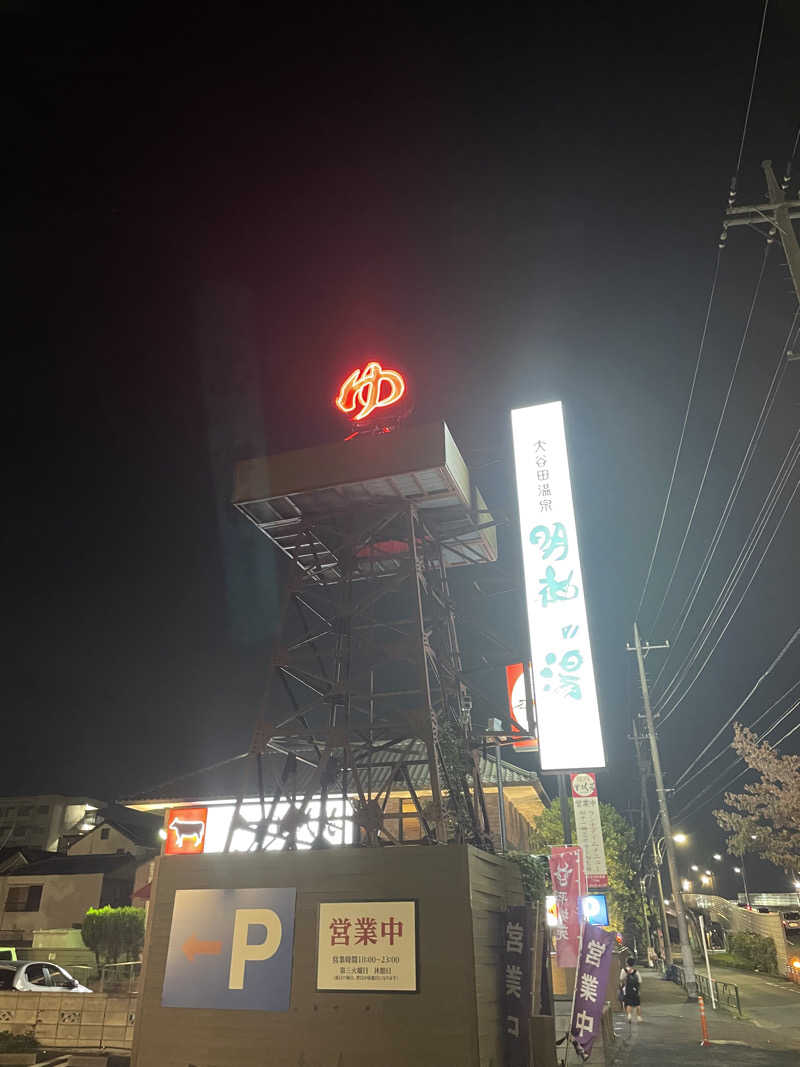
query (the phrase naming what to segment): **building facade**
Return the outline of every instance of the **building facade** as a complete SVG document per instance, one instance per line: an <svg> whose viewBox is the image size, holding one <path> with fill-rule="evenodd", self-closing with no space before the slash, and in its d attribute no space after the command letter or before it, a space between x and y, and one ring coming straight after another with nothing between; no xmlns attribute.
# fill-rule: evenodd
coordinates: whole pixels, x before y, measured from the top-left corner
<svg viewBox="0 0 800 1067"><path fill-rule="evenodd" d="M56 852L63 837L78 836L94 826L96 812L101 805L94 799L84 796L69 796L58 794L0 797L0 849L12 847L41 849L48 852Z"/></svg>

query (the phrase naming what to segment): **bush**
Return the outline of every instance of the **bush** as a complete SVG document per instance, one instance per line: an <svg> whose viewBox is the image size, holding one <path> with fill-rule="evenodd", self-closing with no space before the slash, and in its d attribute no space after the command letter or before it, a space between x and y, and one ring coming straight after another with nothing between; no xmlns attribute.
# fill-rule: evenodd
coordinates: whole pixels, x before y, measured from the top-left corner
<svg viewBox="0 0 800 1067"><path fill-rule="evenodd" d="M144 909L130 907L112 908L108 906L98 909L88 909L82 927L82 937L87 947L94 951L99 969L101 958L108 962L112 962L138 960L142 950L145 928Z"/></svg>
<svg viewBox="0 0 800 1067"><path fill-rule="evenodd" d="M42 1047L34 1036L32 1032L21 1034L15 1034L9 1031L2 1031L0 1034L0 1053L25 1052L31 1052L39 1050Z"/></svg>
<svg viewBox="0 0 800 1067"><path fill-rule="evenodd" d="M549 869L547 857L534 855L527 853L512 851L506 853L506 858L517 864L520 870L524 894L527 903L532 904L544 900L549 887Z"/></svg>
<svg viewBox="0 0 800 1067"><path fill-rule="evenodd" d="M777 954L775 945L772 938L747 931L729 935L729 945L730 953L736 962L740 966L770 974L777 974Z"/></svg>

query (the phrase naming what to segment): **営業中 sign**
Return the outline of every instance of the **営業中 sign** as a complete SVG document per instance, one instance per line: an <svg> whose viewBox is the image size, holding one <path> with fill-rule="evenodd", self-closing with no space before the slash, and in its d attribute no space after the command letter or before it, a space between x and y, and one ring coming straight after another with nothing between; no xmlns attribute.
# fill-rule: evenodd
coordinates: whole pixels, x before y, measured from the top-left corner
<svg viewBox="0 0 800 1067"><path fill-rule="evenodd" d="M588 889L605 888L609 885L595 774L583 772L571 775L571 782L577 841L583 850Z"/></svg>
<svg viewBox="0 0 800 1067"><path fill-rule="evenodd" d="M295 888L219 889L176 890L161 1001L167 1007L288 1011L290 1006L295 902Z"/></svg>
<svg viewBox="0 0 800 1067"><path fill-rule="evenodd" d="M317 989L337 991L378 991L417 992L416 901L348 901L319 904L317 967Z"/></svg>
<svg viewBox="0 0 800 1067"><path fill-rule="evenodd" d="M530 1062L530 1019L533 1011L532 998L532 934L531 909L526 906L512 906L506 910L504 929L504 1027L506 1052L505 1067L527 1067Z"/></svg>
<svg viewBox="0 0 800 1067"><path fill-rule="evenodd" d="M544 771L604 768L605 760L588 627L561 403L557 402L511 411L511 415L526 597L541 766Z"/></svg>

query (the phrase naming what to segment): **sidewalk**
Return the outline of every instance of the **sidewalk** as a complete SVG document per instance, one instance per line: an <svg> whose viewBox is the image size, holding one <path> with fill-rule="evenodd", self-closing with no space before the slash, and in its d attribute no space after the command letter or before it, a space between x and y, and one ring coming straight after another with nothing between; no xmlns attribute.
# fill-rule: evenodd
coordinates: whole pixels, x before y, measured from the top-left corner
<svg viewBox="0 0 800 1067"><path fill-rule="evenodd" d="M711 1047L702 1047L699 1009L697 1003L687 1003L684 991L673 983L664 981L660 975L645 970L640 972L642 979L641 995L643 1022L628 1025L621 1013L615 1013L615 1029L617 1033L615 1064L621 1067L704 1067L711 1065L741 1067L796 1067L800 1059L800 1044L792 1038L762 1029L745 1020L738 1020L725 1011L714 1012L707 1006L709 1036L712 1042Z"/></svg>

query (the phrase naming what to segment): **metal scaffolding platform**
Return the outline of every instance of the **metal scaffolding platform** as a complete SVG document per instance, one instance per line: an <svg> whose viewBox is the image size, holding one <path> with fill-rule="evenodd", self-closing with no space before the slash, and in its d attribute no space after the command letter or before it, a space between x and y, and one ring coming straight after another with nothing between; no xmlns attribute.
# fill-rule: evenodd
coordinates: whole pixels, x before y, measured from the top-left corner
<svg viewBox="0 0 800 1067"><path fill-rule="evenodd" d="M324 835L327 797L351 798L353 843L371 845L400 843L387 808L394 788L410 797L420 830L418 838L433 843L456 839L492 848L480 771L480 739L474 735L471 718L472 696L465 682L448 570L497 560L496 527L445 424L440 422L239 463L236 470L234 504L288 559L280 634L272 659L266 705L250 751L257 762L260 809L257 820L243 814L244 783L228 837L228 848L236 829L249 829L256 849L276 834L276 813L281 812L279 831L289 849L296 848L298 829L309 826L313 804L317 848L330 844ZM283 771L267 789L261 769L264 752L285 754ZM427 788L417 789L421 770Z"/></svg>

